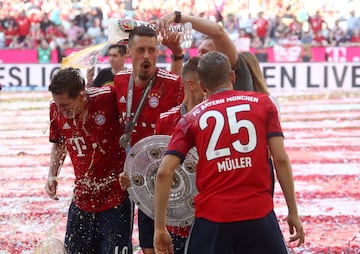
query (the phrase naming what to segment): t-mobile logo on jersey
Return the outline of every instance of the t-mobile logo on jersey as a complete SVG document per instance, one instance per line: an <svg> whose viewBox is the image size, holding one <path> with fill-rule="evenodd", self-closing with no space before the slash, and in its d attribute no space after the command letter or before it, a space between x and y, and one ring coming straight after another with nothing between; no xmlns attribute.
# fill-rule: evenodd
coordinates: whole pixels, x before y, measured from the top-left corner
<svg viewBox="0 0 360 254"><path fill-rule="evenodd" d="M74 138L70 138L69 140L69 144L71 144L73 149L73 150L78 152L78 157L83 157L86 155L82 152L85 150L87 150L87 146L86 145L83 137L76 137Z"/></svg>

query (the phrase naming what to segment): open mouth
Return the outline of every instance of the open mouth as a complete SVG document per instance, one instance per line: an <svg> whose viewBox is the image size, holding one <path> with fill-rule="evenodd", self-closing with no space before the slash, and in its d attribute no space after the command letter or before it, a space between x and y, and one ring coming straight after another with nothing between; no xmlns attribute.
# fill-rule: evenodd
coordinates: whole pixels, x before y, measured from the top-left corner
<svg viewBox="0 0 360 254"><path fill-rule="evenodd" d="M150 69L151 65L150 62L145 62L141 65L144 70L146 70Z"/></svg>

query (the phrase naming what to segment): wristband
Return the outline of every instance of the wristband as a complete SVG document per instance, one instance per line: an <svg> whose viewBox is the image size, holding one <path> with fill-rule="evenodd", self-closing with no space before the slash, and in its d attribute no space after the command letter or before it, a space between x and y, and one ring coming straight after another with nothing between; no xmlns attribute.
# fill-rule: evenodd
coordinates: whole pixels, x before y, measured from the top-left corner
<svg viewBox="0 0 360 254"><path fill-rule="evenodd" d="M172 60L174 61L183 60L184 58L184 54L180 55L181 56L176 56L172 54L171 57Z"/></svg>
<svg viewBox="0 0 360 254"><path fill-rule="evenodd" d="M174 11L175 17L174 22L176 23L180 23L181 17L181 12L179 11Z"/></svg>

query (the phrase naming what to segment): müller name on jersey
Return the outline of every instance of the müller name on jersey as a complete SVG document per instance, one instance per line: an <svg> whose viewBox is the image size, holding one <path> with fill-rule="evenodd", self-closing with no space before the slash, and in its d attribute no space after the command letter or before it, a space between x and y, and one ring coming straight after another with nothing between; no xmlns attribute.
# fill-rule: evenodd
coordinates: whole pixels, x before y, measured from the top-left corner
<svg viewBox="0 0 360 254"><path fill-rule="evenodd" d="M233 170L238 169L244 168L248 168L252 167L252 164L251 157L241 157L237 158L224 158L226 159L220 162L217 162L218 170L219 173Z"/></svg>

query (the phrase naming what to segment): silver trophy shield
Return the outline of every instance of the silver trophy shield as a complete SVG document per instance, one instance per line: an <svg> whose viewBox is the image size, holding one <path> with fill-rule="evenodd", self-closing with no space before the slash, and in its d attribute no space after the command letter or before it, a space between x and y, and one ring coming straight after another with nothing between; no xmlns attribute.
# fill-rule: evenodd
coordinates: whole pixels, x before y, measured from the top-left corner
<svg viewBox="0 0 360 254"><path fill-rule="evenodd" d="M168 145L171 136L163 135L154 135L145 138L136 143L130 150L125 161L124 170L130 178L131 185L128 189L129 196L135 203L145 214L154 219L155 187L156 177L157 171ZM192 148L186 156L184 161L174 172L167 212L167 225L174 226L190 226L194 217L194 198L197 194L196 183L196 166L198 159L198 155L196 149Z"/></svg>

